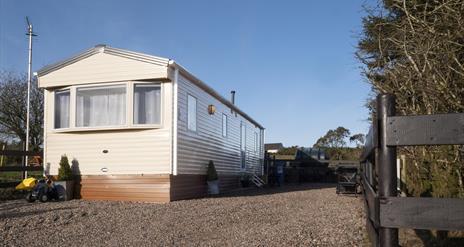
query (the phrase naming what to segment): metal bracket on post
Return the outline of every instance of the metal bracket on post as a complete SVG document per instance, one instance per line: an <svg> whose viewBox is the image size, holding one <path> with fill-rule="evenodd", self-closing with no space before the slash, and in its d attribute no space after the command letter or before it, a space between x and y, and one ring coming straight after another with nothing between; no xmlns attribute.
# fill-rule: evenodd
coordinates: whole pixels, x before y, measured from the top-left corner
<svg viewBox="0 0 464 247"><path fill-rule="evenodd" d="M390 94L381 94L377 96L377 116L379 129L378 130L379 145L378 150L379 151L375 158L378 169L378 194L380 198L393 197L397 197L396 184L397 186L396 175L396 147L387 146L387 134L386 127L389 123L387 121L387 117L393 116L396 114L395 103L395 96ZM399 246L398 233L398 228L391 228L379 227L379 245L383 247L389 246L387 247Z"/></svg>

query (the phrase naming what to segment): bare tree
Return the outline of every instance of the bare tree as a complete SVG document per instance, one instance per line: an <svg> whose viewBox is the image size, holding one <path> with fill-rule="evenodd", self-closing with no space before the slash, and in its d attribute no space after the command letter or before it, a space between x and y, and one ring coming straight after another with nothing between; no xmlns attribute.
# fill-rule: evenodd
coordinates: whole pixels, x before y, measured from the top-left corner
<svg viewBox="0 0 464 247"><path fill-rule="evenodd" d="M4 72L0 72L0 138L4 140L18 139L23 143L25 143L26 135L26 124L27 90L27 76L24 74L18 74L11 72ZM30 121L30 150L39 150L43 142L43 91L37 87L36 79L31 84Z"/></svg>
<svg viewBox="0 0 464 247"><path fill-rule="evenodd" d="M416 0L385 0L380 3L380 8L368 10L368 16L364 18L364 28L363 35L360 40L357 56L364 65L364 75L372 86L373 93L390 93L395 94L397 101L397 111L403 115L447 113L452 112L464 112L464 0L438 0L434 1ZM407 185L410 193L417 195L427 194L440 197L464 196L463 176L464 168L463 146L446 146L444 147L422 147L406 148L401 150L411 160L407 165L408 175L413 182Z"/></svg>

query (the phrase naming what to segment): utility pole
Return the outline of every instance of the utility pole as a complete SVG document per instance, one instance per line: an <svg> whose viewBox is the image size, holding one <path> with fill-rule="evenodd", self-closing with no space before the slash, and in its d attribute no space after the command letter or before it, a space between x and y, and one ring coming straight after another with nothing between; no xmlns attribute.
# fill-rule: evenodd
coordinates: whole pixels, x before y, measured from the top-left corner
<svg viewBox="0 0 464 247"><path fill-rule="evenodd" d="M26 133L25 152L29 151L29 141L30 109L30 90L32 78L32 37L37 35L33 33L33 27L31 22L30 24L28 17L26 17L27 27L27 31L26 35L29 36L28 63L28 72L27 93L27 106L26 127ZM28 166L28 157L26 153L24 166ZM23 178L27 178L27 171L23 171Z"/></svg>

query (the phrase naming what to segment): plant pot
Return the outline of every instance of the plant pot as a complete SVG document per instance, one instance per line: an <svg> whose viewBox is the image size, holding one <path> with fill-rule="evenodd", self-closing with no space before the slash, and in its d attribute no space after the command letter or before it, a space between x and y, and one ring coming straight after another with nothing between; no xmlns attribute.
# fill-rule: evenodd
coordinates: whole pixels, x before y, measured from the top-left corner
<svg viewBox="0 0 464 247"><path fill-rule="evenodd" d="M216 180L212 181L207 181L208 187L208 194L211 195L215 195L219 194L219 180Z"/></svg>
<svg viewBox="0 0 464 247"><path fill-rule="evenodd" d="M65 200L65 201L73 199L74 185L74 181L70 180L71 181L56 181L55 180L54 185L57 191L59 199L61 200Z"/></svg>

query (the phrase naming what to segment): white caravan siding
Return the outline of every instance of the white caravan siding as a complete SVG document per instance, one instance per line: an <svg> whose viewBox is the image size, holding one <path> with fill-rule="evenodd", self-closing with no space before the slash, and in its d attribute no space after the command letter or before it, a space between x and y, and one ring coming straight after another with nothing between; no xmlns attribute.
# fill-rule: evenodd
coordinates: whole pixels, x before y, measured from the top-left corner
<svg viewBox="0 0 464 247"><path fill-rule="evenodd" d="M74 159L78 160L80 173L84 175L140 174L169 174L171 170L172 148L172 140L171 136L172 124L172 83L162 83L163 114L162 117L163 127L155 129L129 129L63 132L54 130L54 94L52 90L45 90L46 104L45 118L46 118L44 162L45 166L49 164L50 168L49 170L51 175L57 175L61 155L66 154L70 162ZM67 78L67 82L73 82L73 78ZM107 172L103 172L101 168L106 168ZM108 150L108 153L103 153L103 150Z"/></svg>
<svg viewBox="0 0 464 247"><path fill-rule="evenodd" d="M240 149L240 128L242 122L246 127L246 170L250 172L261 173L262 169L263 149L262 139L263 132L257 127L239 114L231 113L231 109L205 91L201 89L181 74L178 75L178 143L177 168L179 174L205 174L207 165L209 160L213 160L219 173L237 174L241 171L240 166L241 162ZM194 132L187 129L187 95L193 95L197 100L197 131ZM228 120L228 130L227 137L223 137L222 132L222 114L227 114ZM216 107L216 112L212 116L208 112L208 105L211 104ZM254 141L256 132L258 139L258 148L256 151Z"/></svg>
<svg viewBox="0 0 464 247"><path fill-rule="evenodd" d="M62 86L81 84L130 80L137 80L159 78L167 78L167 67L139 61L119 56L102 53L98 53L91 56L71 64L39 78L39 86L47 88Z"/></svg>

